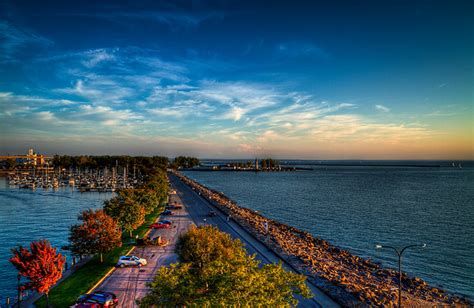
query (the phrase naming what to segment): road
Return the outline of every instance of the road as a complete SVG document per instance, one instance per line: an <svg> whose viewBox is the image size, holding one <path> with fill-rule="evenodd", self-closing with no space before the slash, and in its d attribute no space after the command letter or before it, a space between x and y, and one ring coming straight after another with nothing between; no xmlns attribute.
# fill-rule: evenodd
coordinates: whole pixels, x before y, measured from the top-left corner
<svg viewBox="0 0 474 308"><path fill-rule="evenodd" d="M177 256L174 251L176 242L180 234L185 233L193 222L185 207L182 210L174 210L176 215L162 217L174 222L171 229L155 229L150 232L149 237L154 238L161 235L162 239L166 240L170 242L169 246L163 247L150 246L144 247L138 247L130 254L145 258L148 262L147 266L141 267L117 268L94 290L112 292L116 294L119 301L118 307L137 307L135 300L141 298L147 294L149 290L146 284L152 281L157 270L162 266L168 265L177 261ZM177 195L170 195L170 203L176 202L179 204L183 204Z"/></svg>
<svg viewBox="0 0 474 308"><path fill-rule="evenodd" d="M167 217L173 221L174 228L156 230L150 235L151 239L159 234L165 239L170 241L170 245L164 248L154 247L139 248L132 253L147 259L148 265L142 268L118 268L95 290L108 291L116 293L120 301L118 307L137 307L135 300L144 296L148 291L146 284L153 280L154 274L159 267L168 265L176 261L177 257L174 251L176 241L179 235L187 230L193 222L197 225L210 224L217 226L220 230L230 234L233 238L241 240L249 254L256 254L256 259L260 260L262 264L276 263L281 262L288 271L296 271L282 259L257 240L244 229L233 221L228 221L222 212L216 211L217 216L213 217L208 216L209 211L213 209L212 205L173 175L169 174L169 178L172 186L176 189L177 194L170 196L170 202L177 202L184 205L184 209L176 211L177 215ZM308 285L315 296L313 299L298 298L300 302L298 307L340 307L336 303L309 282Z"/></svg>

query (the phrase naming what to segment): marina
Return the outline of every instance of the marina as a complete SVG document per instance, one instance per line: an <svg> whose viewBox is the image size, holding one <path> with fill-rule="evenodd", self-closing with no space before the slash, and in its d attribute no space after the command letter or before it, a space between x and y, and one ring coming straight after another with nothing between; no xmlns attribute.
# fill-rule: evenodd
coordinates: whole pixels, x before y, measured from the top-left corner
<svg viewBox="0 0 474 308"><path fill-rule="evenodd" d="M21 171L17 170L10 173L7 178L9 186L24 189L34 189L38 188L49 189L57 189L61 187L71 187L76 190L82 192L113 192L119 189L124 189L133 188L141 184L143 180L142 175L134 170L129 176L128 167L118 168L118 166L113 168L93 169L63 169L43 168L39 170L35 168L25 171ZM117 172L118 169L122 172Z"/></svg>

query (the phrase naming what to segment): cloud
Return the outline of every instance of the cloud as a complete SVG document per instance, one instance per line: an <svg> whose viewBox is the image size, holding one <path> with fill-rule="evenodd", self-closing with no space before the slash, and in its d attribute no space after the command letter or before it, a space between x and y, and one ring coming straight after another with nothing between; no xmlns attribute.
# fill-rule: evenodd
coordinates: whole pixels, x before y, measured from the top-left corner
<svg viewBox="0 0 474 308"><path fill-rule="evenodd" d="M459 113L457 112L445 112L438 110L437 110L430 113L426 114L426 116L433 117L449 117L459 115Z"/></svg>
<svg viewBox="0 0 474 308"><path fill-rule="evenodd" d="M19 62L18 53L27 54L36 54L44 48L53 45L52 41L32 31L5 20L0 20L0 62Z"/></svg>
<svg viewBox="0 0 474 308"><path fill-rule="evenodd" d="M391 109L385 106L381 105L375 105L375 109L379 111L387 113L388 111L389 113Z"/></svg>
<svg viewBox="0 0 474 308"><path fill-rule="evenodd" d="M345 114L347 115L328 115L314 122L314 127L311 131L311 135L316 138L330 142L356 141L369 142L381 142L396 143L424 139L433 136L434 133L425 127L416 125L412 125L389 123L381 123L356 115Z"/></svg>
<svg viewBox="0 0 474 308"><path fill-rule="evenodd" d="M0 92L0 116L2 131L5 135L16 136L22 140L35 136L40 140L54 137L58 140L74 140L107 148L115 140L127 140L127 146L134 144L140 149L140 143L149 145L159 141L177 150L182 154L205 153L224 156L239 153L243 155L271 154L273 149L286 148L294 151L306 147L335 147L339 144L406 144L416 140L426 140L437 134L426 126L410 123L377 121L369 116L364 117L356 113L358 106L353 103L322 100L302 91L288 91L288 85L283 84L238 80L223 81L196 78L195 72L200 66L187 66L180 62L166 60L155 51L131 47L96 49L71 53L43 59L69 85L55 89L36 91L29 95L12 92ZM376 110L389 111L386 106L378 105Z"/></svg>
<svg viewBox="0 0 474 308"><path fill-rule="evenodd" d="M275 48L276 54L283 57L314 57L326 59L330 57L325 50L311 42L303 41L288 41L290 42L285 42L277 44Z"/></svg>
<svg viewBox="0 0 474 308"><path fill-rule="evenodd" d="M90 68L95 66L103 62L112 61L116 59L116 58L113 53L111 53L106 49L99 49L95 50L92 50L84 53L83 55L87 58L83 62L85 66Z"/></svg>
<svg viewBox="0 0 474 308"><path fill-rule="evenodd" d="M243 115L248 111L244 109L243 108L234 106L222 116L219 118L224 119L231 119L235 121L237 121L241 119Z"/></svg>
<svg viewBox="0 0 474 308"><path fill-rule="evenodd" d="M277 139L281 137L274 131L272 130L266 130L266 131L261 134L261 135L257 137L257 141L261 143L264 143L276 140Z"/></svg>
<svg viewBox="0 0 474 308"><path fill-rule="evenodd" d="M65 14L63 15L83 16L92 17L118 23L126 26L129 25L129 20L138 20L158 23L167 25L173 29L184 27L196 27L206 21L211 20L222 19L230 13L225 10L200 8L199 3L195 3L192 11L173 5L169 5L159 9L159 10L108 10L106 12L88 13L83 13Z"/></svg>

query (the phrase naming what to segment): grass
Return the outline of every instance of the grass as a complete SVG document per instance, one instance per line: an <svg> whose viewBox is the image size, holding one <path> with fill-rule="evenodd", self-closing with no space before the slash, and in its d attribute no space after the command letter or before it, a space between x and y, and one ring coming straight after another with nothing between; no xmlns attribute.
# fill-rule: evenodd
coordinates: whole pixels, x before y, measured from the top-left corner
<svg viewBox="0 0 474 308"><path fill-rule="evenodd" d="M130 240L128 232L124 232L122 236L123 243L122 247L119 247L104 255L104 262L100 264L100 259L98 255L93 257L90 261L78 269L67 278L52 289L49 294L50 305L53 307L68 307L75 303L75 302L80 295L85 293L97 283L109 270L115 266L119 257L127 252L134 246ZM133 234L142 237L149 230L148 226L156 220L164 207L160 206L153 212L147 215L144 223ZM34 303L38 307L46 307L46 300L44 296Z"/></svg>

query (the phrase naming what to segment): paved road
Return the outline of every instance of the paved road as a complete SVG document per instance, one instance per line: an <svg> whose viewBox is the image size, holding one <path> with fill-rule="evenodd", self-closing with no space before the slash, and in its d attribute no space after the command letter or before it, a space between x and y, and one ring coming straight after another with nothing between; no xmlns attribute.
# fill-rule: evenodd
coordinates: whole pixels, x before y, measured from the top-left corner
<svg viewBox="0 0 474 308"><path fill-rule="evenodd" d="M228 222L225 216L217 210L217 217L208 217L208 213L212 209L212 205L173 175L169 175L172 186L176 189L177 194L170 197L171 202L175 201L184 205L184 209L176 211L177 215L166 217L173 221L174 228L155 230L150 235L151 239L160 234L162 238L170 241L170 245L164 248L156 247L137 248L132 254L146 258L149 264L142 268L117 268L96 290L115 292L120 300L119 307L137 307L135 300L144 296L149 291L145 284L153 280L154 274L159 267L168 265L176 261L177 257L174 251L175 245L178 235L186 231L193 222L197 225L208 224L215 225L221 230L242 241L249 254L256 254L256 258L264 264L282 262L286 270L295 271L281 259L281 258L268 249L232 220ZM316 298L310 299L299 298L299 307L340 307L312 284L308 284Z"/></svg>
<svg viewBox="0 0 474 308"><path fill-rule="evenodd" d="M118 268L94 290L107 291L115 293L119 300L119 307L137 307L135 300L141 298L148 293L149 289L146 284L152 281L159 267L168 265L177 261L177 257L174 251L177 238L182 233L186 232L193 222L185 207L180 210L175 210L176 215L163 217L174 222L171 229L157 229L150 232L149 237L152 238L162 235L162 239L170 241L169 245L165 247L160 247L150 246L142 248L138 247L131 254L147 259L148 265L141 268L136 267L124 268ZM177 195L170 195L170 203L175 201L179 204L183 204Z"/></svg>

